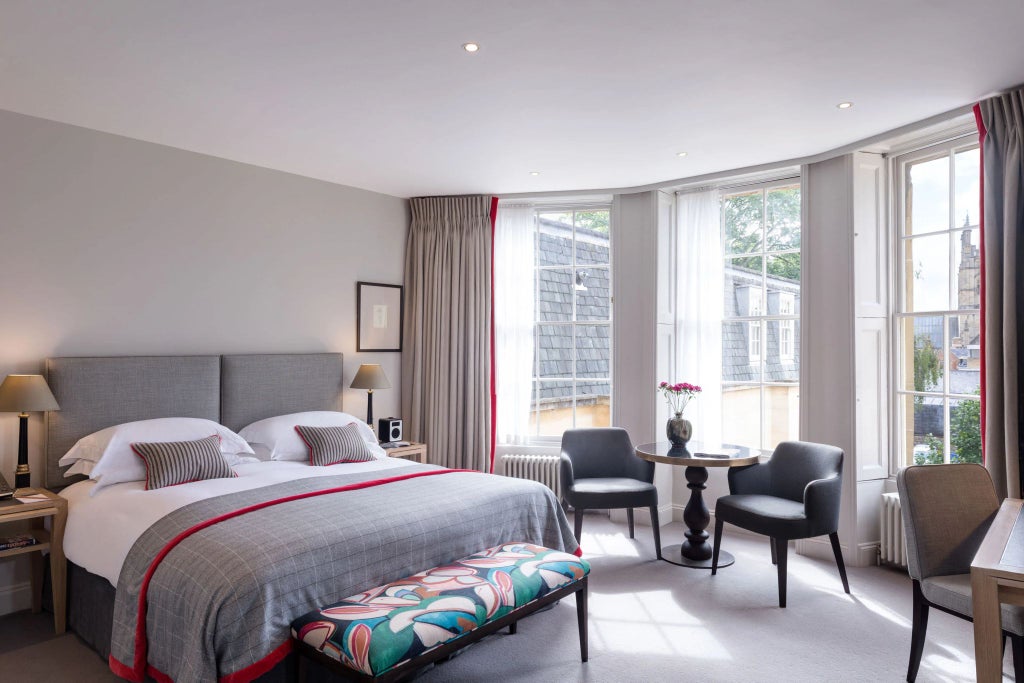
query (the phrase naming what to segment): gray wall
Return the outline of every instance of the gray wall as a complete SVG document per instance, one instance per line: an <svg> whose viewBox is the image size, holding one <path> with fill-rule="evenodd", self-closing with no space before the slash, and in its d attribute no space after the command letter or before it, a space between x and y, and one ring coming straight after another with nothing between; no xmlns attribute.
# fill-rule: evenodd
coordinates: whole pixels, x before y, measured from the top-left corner
<svg viewBox="0 0 1024 683"><path fill-rule="evenodd" d="M0 113L0 378L11 372L40 372L43 358L51 355L188 354L231 352L278 352L339 351L346 353L346 377L351 377L360 362L381 362L393 383L401 376L398 353L356 354L355 307L356 280L401 284L408 216L406 200L2 111ZM12 482L17 450L17 417L0 414L0 471ZM33 415L30 424L32 481L41 482L41 416ZM400 394L396 388L376 392L376 415L398 415ZM358 415L365 414L365 392L347 390L345 408ZM0 575L10 570L0 562Z"/></svg>

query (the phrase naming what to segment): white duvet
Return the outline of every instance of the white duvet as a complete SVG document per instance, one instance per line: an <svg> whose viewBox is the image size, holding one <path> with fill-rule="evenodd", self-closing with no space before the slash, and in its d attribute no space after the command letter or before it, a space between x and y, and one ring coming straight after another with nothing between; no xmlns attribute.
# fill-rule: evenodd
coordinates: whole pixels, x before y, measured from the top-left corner
<svg viewBox="0 0 1024 683"><path fill-rule="evenodd" d="M94 574L104 577L115 587L124 561L132 546L145 530L169 512L198 500L307 477L321 477L408 467L409 461L396 458L386 458L367 462L338 464L327 467L317 467L298 462L270 461L233 466L238 476L233 478L205 480L149 491L144 490L144 481L127 482L109 486L89 496L97 482L91 480L74 483L59 494L68 500L68 516L63 545L67 559Z"/></svg>

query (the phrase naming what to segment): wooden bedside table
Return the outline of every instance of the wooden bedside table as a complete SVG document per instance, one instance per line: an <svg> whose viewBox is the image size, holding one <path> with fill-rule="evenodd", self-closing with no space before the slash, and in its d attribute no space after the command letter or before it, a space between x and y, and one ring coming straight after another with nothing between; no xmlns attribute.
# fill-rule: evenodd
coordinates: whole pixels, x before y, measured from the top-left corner
<svg viewBox="0 0 1024 683"><path fill-rule="evenodd" d="M22 503L10 498L0 502L0 525L4 525L21 520L32 520L32 527L29 532L40 542L34 545L0 551L0 559L32 552L32 611L37 614L41 609L43 574L43 551L49 551L54 611L54 623L56 634L64 634L66 626L66 562L62 545L67 513L67 501L54 493L43 489L23 488L17 490L16 496L44 495L47 499L36 502ZM14 530L0 526L0 537L5 537L19 534ZM42 527L45 517L52 517L51 532Z"/></svg>
<svg viewBox="0 0 1024 683"><path fill-rule="evenodd" d="M427 448L425 443L410 442L410 445L396 448L390 448L385 450L389 457L408 459L421 464L426 464Z"/></svg>

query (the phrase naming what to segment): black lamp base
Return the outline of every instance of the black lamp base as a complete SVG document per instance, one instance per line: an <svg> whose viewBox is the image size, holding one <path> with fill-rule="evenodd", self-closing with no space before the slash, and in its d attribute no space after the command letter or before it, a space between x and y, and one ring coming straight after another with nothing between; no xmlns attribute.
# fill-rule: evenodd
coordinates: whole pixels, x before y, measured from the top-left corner
<svg viewBox="0 0 1024 683"><path fill-rule="evenodd" d="M367 413L367 423L373 430L373 389L368 390Z"/></svg>
<svg viewBox="0 0 1024 683"><path fill-rule="evenodd" d="M15 488L26 488L30 487L30 472L28 464L28 451L27 440L28 418L28 414L19 414L19 441L18 462L15 475Z"/></svg>

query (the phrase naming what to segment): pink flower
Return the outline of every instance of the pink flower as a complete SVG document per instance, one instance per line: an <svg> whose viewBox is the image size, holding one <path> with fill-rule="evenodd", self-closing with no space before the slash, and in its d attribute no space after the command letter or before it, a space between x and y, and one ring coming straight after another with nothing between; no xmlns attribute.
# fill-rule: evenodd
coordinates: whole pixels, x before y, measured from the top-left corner
<svg viewBox="0 0 1024 683"><path fill-rule="evenodd" d="M667 382L663 381L659 384L660 389L668 386Z"/></svg>

